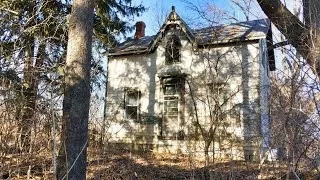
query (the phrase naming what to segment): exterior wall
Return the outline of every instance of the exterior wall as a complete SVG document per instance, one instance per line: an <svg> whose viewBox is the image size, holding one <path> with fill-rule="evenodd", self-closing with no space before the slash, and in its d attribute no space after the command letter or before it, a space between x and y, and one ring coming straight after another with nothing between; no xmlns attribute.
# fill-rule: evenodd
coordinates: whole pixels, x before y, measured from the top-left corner
<svg viewBox="0 0 320 180"><path fill-rule="evenodd" d="M231 46L221 46L204 49L203 54L209 55L209 61L222 61L217 65L217 69L220 70L219 75L215 75L208 73L204 73L209 65L205 61L208 59L204 56L194 63L192 67L196 67L191 73L194 78L194 82L193 87L199 87L195 93L200 97L198 104L201 119L205 119L203 126L206 124L210 124L210 119L207 118L208 114L208 105L205 104L206 98L206 89L204 85L214 79L225 82L230 89L230 100L227 108L240 111L239 114L239 118L234 118L229 116L222 120L218 134L224 142L216 143L215 146L215 151L221 154L228 154L235 159L240 150L246 154L240 154L241 157L248 156L258 156L257 148L260 144L260 110L259 91L260 87L259 56L259 44L256 42L245 43L234 44ZM189 116L192 123L193 116Z"/></svg>
<svg viewBox="0 0 320 180"><path fill-rule="evenodd" d="M270 98L271 94L270 89L269 72L269 68L267 50L267 43L265 39L261 39L263 40L260 40L260 62L261 60L260 67L260 96L261 116L261 126L262 146L262 154L260 155L264 156L270 146L269 147L270 137L270 112L269 114L270 106Z"/></svg>
<svg viewBox="0 0 320 180"><path fill-rule="evenodd" d="M110 122L110 127L108 132L112 135L112 140L127 141L131 141L131 134L137 134L137 131L141 131L143 132L146 127L140 127L140 124L135 123L131 121L126 121L124 111L124 89L128 87L137 89L141 91L140 106L141 114L144 116L141 118L147 118L149 115L158 114L159 112L157 108L155 108L156 94L156 84L155 80L156 64L155 66L156 58L156 54L152 53L154 54L129 56L115 59L110 58L108 62L108 79L107 92L108 90L107 99L107 112L108 122ZM152 134L157 131L154 126L148 129L149 132L146 134Z"/></svg>
<svg viewBox="0 0 320 180"><path fill-rule="evenodd" d="M205 130L212 121L210 117L210 106L206 103L208 95L208 85L214 80L225 82L230 96L225 112L237 111L236 116L227 115L222 121L217 124L217 137L214 144L210 149L214 148L215 157L220 158L243 159L247 156L258 156L261 143L261 118L267 116L268 104L263 104L262 98L267 98L268 81L267 72L261 64L266 55L260 55L261 47L266 41L254 41L225 45L218 45L198 48L195 52L191 43L182 36L181 41L182 46L181 53L181 63L171 65L185 75L186 82L183 96L184 102L179 104L181 117L178 122L168 122L167 126L174 130L183 130L185 135L183 140L161 137L161 123L163 116L163 95L161 83L161 75L168 67L165 63L165 41L161 42L155 52L148 54L129 55L109 58L108 67L107 121L109 125L108 133L111 142L124 143L132 143L137 147L141 144L147 144L157 151L162 152L203 154L204 141L199 140L202 136L194 125L197 120L195 114L195 103L199 122ZM141 92L140 105L142 123L138 123L125 119L124 100L124 90L128 87L137 89ZM210 71L212 63L216 65L217 72Z"/></svg>

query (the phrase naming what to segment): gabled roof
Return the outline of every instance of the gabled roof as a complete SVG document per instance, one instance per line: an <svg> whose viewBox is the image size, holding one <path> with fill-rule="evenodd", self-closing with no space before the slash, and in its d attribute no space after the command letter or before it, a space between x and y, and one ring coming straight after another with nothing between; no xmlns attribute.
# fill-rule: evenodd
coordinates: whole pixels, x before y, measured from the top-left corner
<svg viewBox="0 0 320 180"><path fill-rule="evenodd" d="M225 25L215 26L192 30L180 17L175 11L174 6L171 12L166 20L158 32L155 36L146 36L139 39L129 39L109 51L109 56L114 56L132 54L136 54L152 52L153 50L157 48L158 43L164 35L167 27L172 24L177 24L181 29L190 42L197 44L198 46L205 45L217 44L242 41L251 40L262 39L267 37L267 34L270 28L270 22L268 19L264 19L242 22Z"/></svg>
<svg viewBox="0 0 320 180"><path fill-rule="evenodd" d="M182 31L186 36L189 40L190 41L195 41L195 37L193 33L193 31L183 20L177 13L176 14L175 8L173 5L171 13L168 16L168 17L158 32L153 41L151 45L152 49L156 44L163 36L166 30L169 25L175 24L179 25Z"/></svg>
<svg viewBox="0 0 320 180"><path fill-rule="evenodd" d="M267 19L258 19L260 20L255 20L236 23L231 24L227 25L223 25L211 27L204 28L195 30L194 33L195 34L197 43L201 45L208 44L215 44L233 42L238 41L242 41L260 39L266 38L268 32L270 28L270 21Z"/></svg>

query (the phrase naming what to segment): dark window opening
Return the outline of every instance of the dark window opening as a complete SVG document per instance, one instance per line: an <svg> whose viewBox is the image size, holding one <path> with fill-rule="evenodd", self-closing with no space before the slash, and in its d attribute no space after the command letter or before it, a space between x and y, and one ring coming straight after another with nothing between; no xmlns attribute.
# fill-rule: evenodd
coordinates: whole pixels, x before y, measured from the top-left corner
<svg viewBox="0 0 320 180"><path fill-rule="evenodd" d="M244 150L244 155L245 161L250 162L252 162L254 159L254 151L252 150Z"/></svg>
<svg viewBox="0 0 320 180"><path fill-rule="evenodd" d="M126 112L128 120L129 119L137 120L138 116L138 112L136 111L138 111L138 107L136 106L127 106L126 109L127 107Z"/></svg>
<svg viewBox="0 0 320 180"><path fill-rule="evenodd" d="M179 37L176 35L172 35L168 40L166 45L165 56L165 64L168 65L180 62L180 55L181 43Z"/></svg>

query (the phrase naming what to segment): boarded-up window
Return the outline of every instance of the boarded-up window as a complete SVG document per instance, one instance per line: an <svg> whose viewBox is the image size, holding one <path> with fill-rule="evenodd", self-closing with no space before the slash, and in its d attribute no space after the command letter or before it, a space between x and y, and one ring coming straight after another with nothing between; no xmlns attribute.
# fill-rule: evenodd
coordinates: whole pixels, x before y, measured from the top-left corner
<svg viewBox="0 0 320 180"><path fill-rule="evenodd" d="M180 55L181 43L179 37L176 35L172 35L167 41L165 55L166 59L165 60L165 64L168 65L173 64L179 62L180 62Z"/></svg>

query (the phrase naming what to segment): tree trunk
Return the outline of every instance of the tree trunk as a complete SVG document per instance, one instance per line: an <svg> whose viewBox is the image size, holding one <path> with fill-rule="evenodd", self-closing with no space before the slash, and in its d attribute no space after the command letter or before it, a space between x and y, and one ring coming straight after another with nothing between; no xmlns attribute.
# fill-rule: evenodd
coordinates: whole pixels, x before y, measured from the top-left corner
<svg viewBox="0 0 320 180"><path fill-rule="evenodd" d="M211 142L211 140L205 140L204 155L205 153L205 164L207 167L210 163L209 150Z"/></svg>
<svg viewBox="0 0 320 180"><path fill-rule="evenodd" d="M215 164L215 140L213 140L212 143L213 144L212 147L212 164Z"/></svg>
<svg viewBox="0 0 320 180"><path fill-rule="evenodd" d="M280 31L287 39L291 43L307 62L310 66L314 73L320 78L320 14L320 4L319 0L304 0L304 13L305 25L282 4L280 0L257 0L260 6L267 16Z"/></svg>
<svg viewBox="0 0 320 180"><path fill-rule="evenodd" d="M31 84L30 80L32 76L32 59L31 54L33 54L29 51L33 48L27 47L26 46L25 52L24 77L23 84L21 94L21 105L19 108L19 113L16 118L19 122L20 130L21 134L20 139L20 148L21 150L28 146L28 145L30 141L30 123L33 116L33 108L30 99L31 95L30 88Z"/></svg>
<svg viewBox="0 0 320 180"><path fill-rule="evenodd" d="M90 0L74 0L70 19L69 30L69 35L67 52L65 85L63 107L63 119L61 139L61 146L57 162L57 179L75 179L77 180L86 179L86 160L87 146L88 124L90 97L90 66L92 46L93 19L94 1Z"/></svg>
<svg viewBox="0 0 320 180"><path fill-rule="evenodd" d="M34 57L34 47L33 42L32 44L26 47L25 52L24 77L21 95L21 106L20 106L18 111L22 111L16 115L22 117L16 117L17 120L19 120L21 134L20 139L20 149L24 151L28 151L29 149L30 144L31 140L31 128L33 125L34 121L33 121L35 109L37 91L37 87L36 78L34 74L35 69L33 65Z"/></svg>
<svg viewBox="0 0 320 180"><path fill-rule="evenodd" d="M107 102L108 86L108 73L106 75L105 94L104 104L103 117L102 128L100 134L100 150L104 151L104 145L106 138L105 140L106 135L105 137L106 130L107 114ZM108 71L108 69L106 70Z"/></svg>
<svg viewBox="0 0 320 180"><path fill-rule="evenodd" d="M23 82L21 92L17 97L21 97L21 103L18 107L18 111L16 115L16 119L18 120L21 132L20 140L21 146L20 148L24 150L24 151L28 150L31 142L31 127L35 125L34 117L36 110L36 104L40 73L41 67L43 64L44 55L45 51L45 44L39 44L38 52L36 56L34 55L35 51L35 47L33 42L34 38L29 36L30 41L30 45L26 47L25 52L24 75Z"/></svg>

